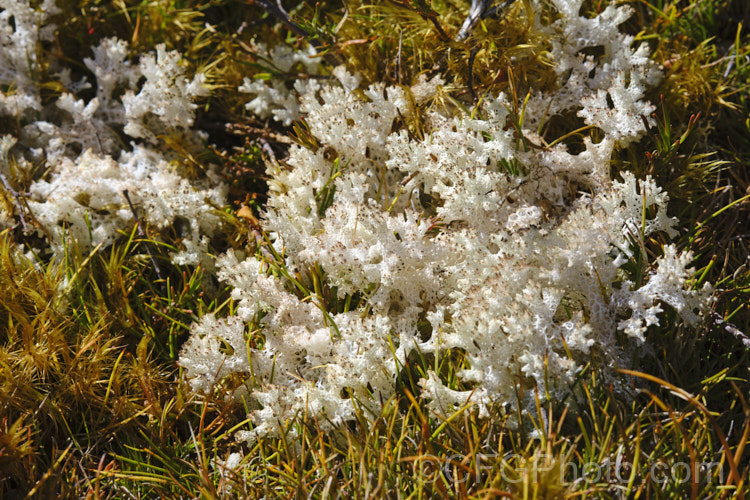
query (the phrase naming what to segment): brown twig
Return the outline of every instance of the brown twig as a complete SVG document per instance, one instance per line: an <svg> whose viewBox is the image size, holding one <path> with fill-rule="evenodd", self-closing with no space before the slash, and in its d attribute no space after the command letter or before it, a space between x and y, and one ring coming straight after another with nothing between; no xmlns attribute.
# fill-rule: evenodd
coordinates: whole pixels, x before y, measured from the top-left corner
<svg viewBox="0 0 750 500"><path fill-rule="evenodd" d="M473 83L473 65L477 54L479 50L478 45L471 50L468 61L468 87L472 97L474 105L477 105L479 100L474 88Z"/></svg>
<svg viewBox="0 0 750 500"><path fill-rule="evenodd" d="M715 312L711 312L710 314L714 324L720 327L725 331L729 333L742 342L743 346L750 348L750 338L746 335L733 324L725 321L719 314Z"/></svg>
<svg viewBox="0 0 750 500"><path fill-rule="evenodd" d="M274 164L278 164L278 161L274 152L267 140L262 137L258 137L258 141L261 145L262 150Z"/></svg>
<svg viewBox="0 0 750 500"><path fill-rule="evenodd" d="M290 137L262 128L240 123L232 123L230 124L226 124L226 130L235 135L240 135L242 136L252 134L257 135L263 138L272 140L272 141L283 144L294 144L294 141Z"/></svg>
<svg viewBox="0 0 750 500"><path fill-rule="evenodd" d="M310 32L291 20L291 16L283 7L281 0L276 0L275 3L270 0L249 0L253 3L256 3L264 9L271 15L281 22L288 30L305 39L318 50L323 53L323 57L331 66L336 66L340 63L334 55L325 52L325 47L321 44L319 40L315 39L315 34Z"/></svg>
<svg viewBox="0 0 750 500"><path fill-rule="evenodd" d="M440 38L444 41L450 41L450 38L445 31L439 21L437 12L432 9L426 2L425 0L413 0L414 7L398 0L390 0L392 3L409 10L415 10L423 19L428 20L432 23L438 32Z"/></svg>
<svg viewBox="0 0 750 500"><path fill-rule="evenodd" d="M462 41L469 37L478 22L482 19L498 14L516 0L507 0L499 5L493 7L494 0L472 0L472 4L468 15L459 31L454 38L457 41Z"/></svg>
<svg viewBox="0 0 750 500"><path fill-rule="evenodd" d="M396 64L397 72L397 76L396 80L399 85L402 79L402 67L401 63L402 59L401 60L402 54L402 47L403 31L399 31L399 40L397 57Z"/></svg>
<svg viewBox="0 0 750 500"><path fill-rule="evenodd" d="M130 199L128 189L123 190L123 194L135 219L138 232L139 236L145 240L147 239L147 236L143 230L140 224L140 218L139 218L135 207ZM148 254L158 278L164 283L164 279L159 266L153 254L149 245L147 244L145 247Z"/></svg>
<svg viewBox="0 0 750 500"><path fill-rule="evenodd" d="M0 178L6 191L7 191L13 196L18 212L20 221L24 232L27 230L27 227L24 215L24 211L19 193L13 189L9 182L5 176L1 171L0 174Z"/></svg>
<svg viewBox="0 0 750 500"><path fill-rule="evenodd" d="M440 37L443 41L448 41L451 39L450 38L446 33L439 22L436 16L423 16L430 20L438 32Z"/></svg>

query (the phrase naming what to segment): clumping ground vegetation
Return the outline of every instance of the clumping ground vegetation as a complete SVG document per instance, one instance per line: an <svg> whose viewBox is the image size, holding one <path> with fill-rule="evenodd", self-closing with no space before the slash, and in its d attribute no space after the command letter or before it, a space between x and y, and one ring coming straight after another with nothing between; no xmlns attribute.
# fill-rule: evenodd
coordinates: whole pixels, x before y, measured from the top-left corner
<svg viewBox="0 0 750 500"><path fill-rule="evenodd" d="M503 2L363 0L290 4L229 0L0 0L0 498L243 498L268 497L745 498L750 492L750 177L750 4L741 0L512 0Z"/></svg>

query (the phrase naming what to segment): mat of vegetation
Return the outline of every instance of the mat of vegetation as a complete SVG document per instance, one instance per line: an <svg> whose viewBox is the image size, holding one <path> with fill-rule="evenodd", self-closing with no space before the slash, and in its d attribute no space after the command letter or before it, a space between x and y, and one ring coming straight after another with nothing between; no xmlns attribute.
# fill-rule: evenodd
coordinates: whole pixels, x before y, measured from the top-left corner
<svg viewBox="0 0 750 500"><path fill-rule="evenodd" d="M750 64L750 4L741 0L364 0L285 3L266 0L0 0L0 498L402 498L743 498L750 493Z"/></svg>

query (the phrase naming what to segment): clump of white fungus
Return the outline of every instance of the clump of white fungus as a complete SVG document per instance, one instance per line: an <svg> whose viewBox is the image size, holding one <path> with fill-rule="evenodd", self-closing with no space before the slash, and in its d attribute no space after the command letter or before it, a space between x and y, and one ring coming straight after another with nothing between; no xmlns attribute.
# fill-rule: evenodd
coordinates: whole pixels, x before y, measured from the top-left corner
<svg viewBox="0 0 750 500"><path fill-rule="evenodd" d="M259 409L252 414L255 430L240 437L274 434L295 415L315 415L322 426L354 418L354 400L374 408L394 394L397 379L409 356L417 351L440 360L456 349L466 353L467 367L457 373L468 389L455 392L434 371L421 381L423 396L437 412L448 414L459 405L474 403L483 412L492 404L516 403L515 384L523 383L560 398L593 350L611 366L628 365L629 353L617 333L637 345L667 304L688 324L695 324L709 299L709 290L688 289L690 255L667 245L642 283L631 282L622 268L653 232L676 236L675 221L666 214L668 197L650 178L640 181L626 172L619 181L610 179L609 162L613 149L638 139L653 108L643 93L661 77L644 44L633 48L633 38L617 30L630 14L628 6L610 6L591 20L579 15L582 0L552 0L560 16L551 26L536 26L548 34L559 87L554 91L533 93L525 109L523 133L529 142L541 143L535 131L551 116L572 111L604 134L600 142L585 141L585 151L572 155L562 143L548 148L525 148L509 125L510 98L503 94L485 97L474 118L460 111L433 110L424 118L427 132L421 140L393 127L399 116L410 117L409 98L422 103L440 91L441 79L421 80L409 89L375 84L363 89L357 76L337 67L333 84L298 82L293 92L277 82L246 81L241 89L252 94L250 109L285 123L302 115L321 148L292 147L286 168L269 166L271 192L262 222L291 276L318 265L342 301L357 296L353 310L324 313L316 300L300 300L287 280L269 273L265 262L230 252L218 261L219 277L232 286L238 314L222 320L209 315L196 325L179 358L194 389L207 391L228 374L240 373ZM250 323L262 329L263 348L248 348L244 336ZM308 60L282 49L273 53L281 65ZM601 57L581 55L584 48L605 47ZM645 220L644 207L654 208Z"/></svg>

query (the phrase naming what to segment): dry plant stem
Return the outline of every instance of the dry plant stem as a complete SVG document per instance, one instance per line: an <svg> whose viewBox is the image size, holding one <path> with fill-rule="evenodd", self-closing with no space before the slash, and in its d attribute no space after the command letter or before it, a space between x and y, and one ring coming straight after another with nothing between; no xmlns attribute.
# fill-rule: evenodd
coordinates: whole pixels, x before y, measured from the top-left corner
<svg viewBox="0 0 750 500"><path fill-rule="evenodd" d="M123 194L126 199L130 209L135 219L139 235L146 240L147 236L140 225L140 220L138 216L137 212L129 196L128 190L123 190ZM165 282L159 266L149 246L146 244L146 250L149 255L151 261L155 271L160 281L165 284Z"/></svg>
<svg viewBox="0 0 750 500"><path fill-rule="evenodd" d="M461 28L455 37L455 41L462 41L469 37L478 22L482 19L500 12L516 0L507 0L501 4L495 7L492 7L494 0L472 0L470 11Z"/></svg>
<svg viewBox="0 0 750 500"><path fill-rule="evenodd" d="M291 20L289 14L283 7L280 0L276 0L276 4L269 0L251 0L251 2L259 5L267 11L271 15L278 19L285 27L297 35L307 40L312 45L322 53L324 49L321 43L313 38L313 34L309 32ZM339 64L336 57L328 53L324 53L323 57L330 65L335 66Z"/></svg>
<svg viewBox="0 0 750 500"><path fill-rule="evenodd" d="M402 30L399 34L399 40L397 58L397 65L396 63L397 71L397 76L396 80L400 85L402 78L402 64L401 66L402 49L403 33Z"/></svg>
<svg viewBox="0 0 750 500"><path fill-rule="evenodd" d="M473 85L473 67L475 58L479 50L479 47L474 47L471 51L469 56L468 63L468 79L467 84L472 97L473 102L475 106L477 105L479 100Z"/></svg>
<svg viewBox="0 0 750 500"><path fill-rule="evenodd" d="M263 138L272 140L272 141L283 144L293 144L294 142L290 137L274 132L267 128L254 127L249 125L237 123L230 123L225 126L227 132L240 136L250 134L255 134Z"/></svg>
<svg viewBox="0 0 750 500"><path fill-rule="evenodd" d="M711 316L713 320L716 325L721 327L728 333L729 333L742 342L743 346L750 348L750 338L746 335L733 324L725 321L718 313L712 312Z"/></svg>
<svg viewBox="0 0 750 500"><path fill-rule="evenodd" d="M449 41L450 39L435 16L424 16L426 17L430 20L435 27L439 34L441 39L444 41Z"/></svg>
<svg viewBox="0 0 750 500"><path fill-rule="evenodd" d="M21 201L20 196L12 187L3 173L0 172L0 178L1 179L4 187L13 197L18 210L20 222L24 231L26 231L27 227L24 215L24 210Z"/></svg>
<svg viewBox="0 0 750 500"><path fill-rule="evenodd" d="M311 34L292 21L288 13L283 7L279 0L275 4L268 0L255 0L255 2L261 6L272 15L282 22L285 27L299 36L306 38L310 38Z"/></svg>
<svg viewBox="0 0 750 500"><path fill-rule="evenodd" d="M413 7L407 3L394 0L390 0L392 3L408 10L415 10L423 19L428 20L432 23L438 32L439 36L442 41L450 41L450 38L445 31L437 18L437 13L430 8L425 2L414 2L415 6Z"/></svg>
<svg viewBox="0 0 750 500"><path fill-rule="evenodd" d="M261 145L263 151L274 164L279 164L275 154L268 141L262 137L258 137L258 141Z"/></svg>

